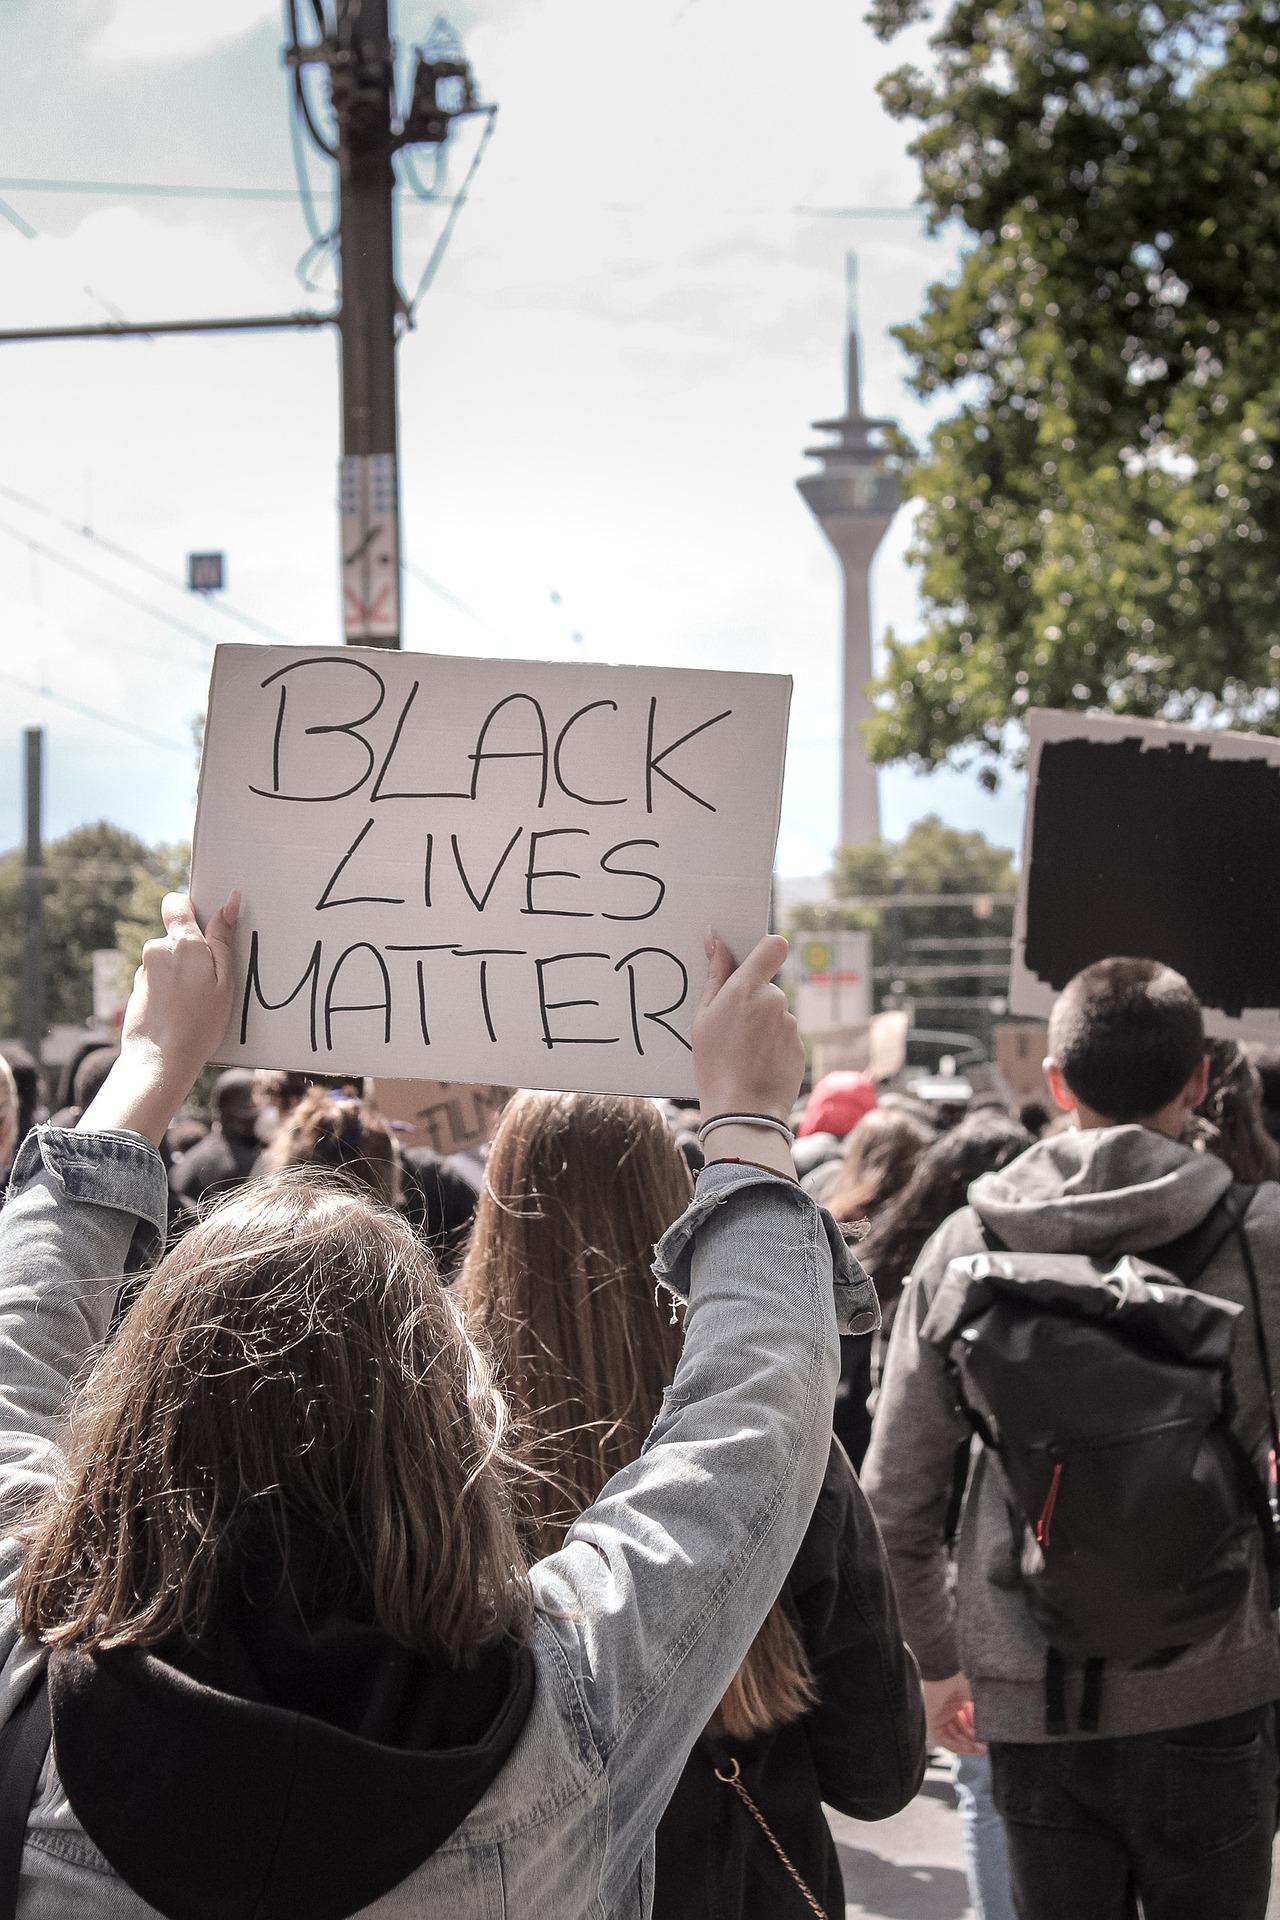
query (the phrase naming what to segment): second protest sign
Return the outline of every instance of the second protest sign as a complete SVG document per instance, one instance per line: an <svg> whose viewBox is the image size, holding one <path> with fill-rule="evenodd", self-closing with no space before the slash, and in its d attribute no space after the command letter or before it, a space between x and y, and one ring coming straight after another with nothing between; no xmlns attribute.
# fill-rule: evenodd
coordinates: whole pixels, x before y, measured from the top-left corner
<svg viewBox="0 0 1280 1920"><path fill-rule="evenodd" d="M702 931L710 924L741 955L765 933L791 684L784 676L465 659L375 651L219 646L204 740L191 892L202 919L237 885L243 892L233 1020L219 1058L226 1063L541 1087L678 1095L693 1092L689 1034L705 968Z"/></svg>

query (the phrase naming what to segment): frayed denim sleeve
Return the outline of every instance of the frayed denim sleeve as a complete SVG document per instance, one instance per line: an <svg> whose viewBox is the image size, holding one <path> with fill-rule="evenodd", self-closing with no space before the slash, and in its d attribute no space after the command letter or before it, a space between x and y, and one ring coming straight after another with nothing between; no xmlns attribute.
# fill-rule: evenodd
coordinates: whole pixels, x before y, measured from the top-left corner
<svg viewBox="0 0 1280 1920"><path fill-rule="evenodd" d="M656 1248L652 1271L660 1285L684 1302L689 1300L693 1242L698 1230L719 1206L751 1207L750 1193L765 1184L789 1194L791 1203L808 1216L818 1214L831 1252L837 1329L841 1335L873 1333L881 1327L880 1309L872 1281L852 1254L833 1217L796 1184L770 1173L731 1162L713 1163L699 1174L695 1197L683 1216L670 1228Z"/></svg>
<svg viewBox="0 0 1280 1920"><path fill-rule="evenodd" d="M7 1535L58 1467L71 1385L82 1375L106 1338L122 1274L158 1259L163 1243L167 1188L163 1163L155 1147L138 1135L121 1131L73 1131L44 1126L28 1136L19 1153L0 1220L0 1534ZM0 1561L8 1559L7 1540Z"/></svg>

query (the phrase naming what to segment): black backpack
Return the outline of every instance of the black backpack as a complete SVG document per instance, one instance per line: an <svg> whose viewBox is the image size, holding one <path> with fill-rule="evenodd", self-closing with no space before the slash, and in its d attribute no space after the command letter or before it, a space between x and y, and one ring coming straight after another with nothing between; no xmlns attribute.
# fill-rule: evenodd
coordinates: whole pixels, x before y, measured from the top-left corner
<svg viewBox="0 0 1280 1920"><path fill-rule="evenodd" d="M1080 1255L1020 1254L998 1249L952 1262L922 1324L922 1336L945 1353L962 1413L1002 1468L1020 1574L1034 1619L1046 1641L1046 1733L1066 1733L1066 1676L1071 1660L1084 1664L1079 1730L1097 1731L1105 1661L1142 1662L1197 1644L1222 1628L1243 1605L1253 1562L1255 1529L1261 1529L1274 1606L1280 1557L1274 1472L1280 1444L1257 1275L1242 1221L1254 1190L1236 1187L1190 1235L1144 1256L1124 1256L1109 1266ZM1270 1408L1272 1467L1265 1483L1232 1430L1231 1355L1242 1308L1195 1291L1193 1284L1231 1233L1238 1234L1249 1282L1254 1326Z"/></svg>

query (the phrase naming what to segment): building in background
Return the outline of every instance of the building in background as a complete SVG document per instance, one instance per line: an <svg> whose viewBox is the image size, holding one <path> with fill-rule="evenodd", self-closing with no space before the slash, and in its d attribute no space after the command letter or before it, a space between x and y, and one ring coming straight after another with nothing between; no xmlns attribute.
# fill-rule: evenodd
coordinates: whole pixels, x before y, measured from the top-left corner
<svg viewBox="0 0 1280 1920"><path fill-rule="evenodd" d="M880 838L878 775L865 750L860 723L872 711L865 690L872 673L872 659L869 579L872 560L901 498L896 477L886 469L879 435L894 423L864 416L861 403L859 349L855 310L856 260L851 253L847 258L848 288L847 337L847 405L842 418L814 422L814 430L833 436L829 444L806 449L806 457L820 461L820 469L797 480L798 489L834 549L843 575L843 640L839 844L863 844Z"/></svg>

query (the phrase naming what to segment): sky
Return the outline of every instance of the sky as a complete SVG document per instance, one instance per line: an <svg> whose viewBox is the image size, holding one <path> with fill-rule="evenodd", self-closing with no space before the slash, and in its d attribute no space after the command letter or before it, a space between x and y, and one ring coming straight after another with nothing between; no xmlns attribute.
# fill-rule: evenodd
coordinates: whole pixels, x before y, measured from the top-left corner
<svg viewBox="0 0 1280 1920"><path fill-rule="evenodd" d="M906 130L886 117L873 90L882 71L928 52L918 36L882 48L847 0L616 0L457 0L448 16L499 119L446 256L399 349L405 644L420 651L787 671L796 679L778 866L785 875L825 872L836 832L839 583L835 560L795 490L812 421L841 411L845 249L857 249L865 406L922 434L928 424L889 329L917 314L928 282L955 270L955 237L925 238ZM276 636L315 646L340 639L335 496L339 438L337 341L321 331L0 346L0 849L20 840L21 729L46 727L46 833L107 817L152 842L189 836L196 784L191 724L203 705L213 643ZM130 195L122 185L293 188L281 7L272 0L173 5L172 0L9 0L0 25L0 327L295 311L332 305L332 274L321 261L308 291L294 273L308 240L301 201ZM928 811L1014 846L1021 828L1019 783L988 797L970 775L882 773L884 831L893 838ZM909 633L919 621L905 509L887 534L873 573L873 624ZM400 285L411 295L440 228L442 212L401 192ZM227 594L205 603L180 586L189 550L226 553ZM435 7L393 0L393 30L406 59L431 28ZM474 151L477 124L454 136L447 180L456 189ZM332 170L314 153L308 161L318 211L327 224ZM110 192L38 191L33 180L111 183Z"/></svg>

